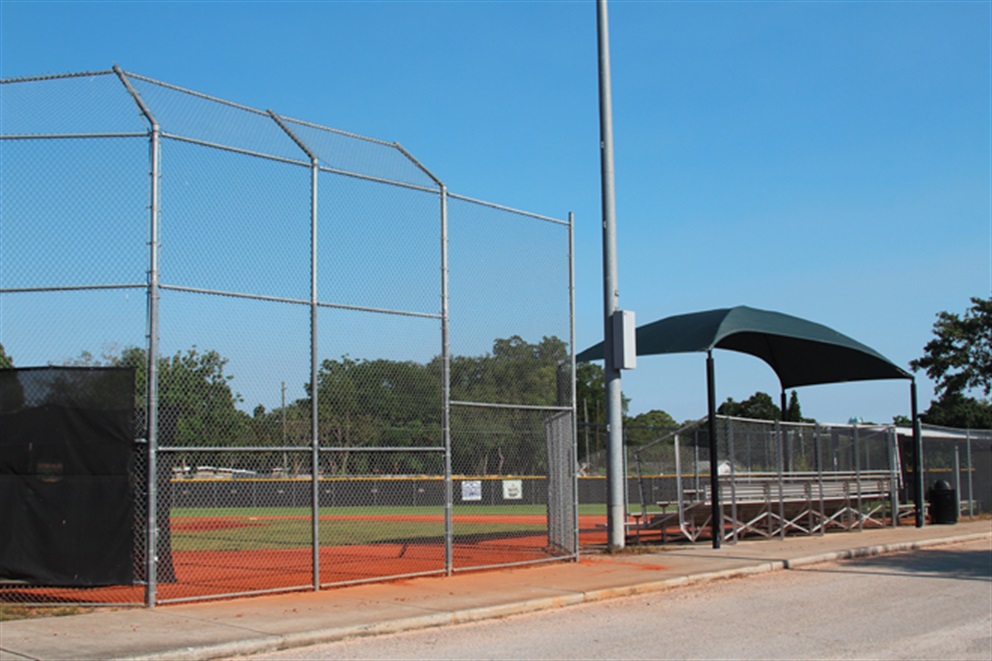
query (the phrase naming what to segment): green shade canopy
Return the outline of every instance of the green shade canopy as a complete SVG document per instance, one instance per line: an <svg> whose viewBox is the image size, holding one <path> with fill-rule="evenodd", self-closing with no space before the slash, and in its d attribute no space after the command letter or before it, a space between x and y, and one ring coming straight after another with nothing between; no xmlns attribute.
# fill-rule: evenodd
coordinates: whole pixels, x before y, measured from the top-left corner
<svg viewBox="0 0 992 661"><path fill-rule="evenodd" d="M913 379L910 374L873 349L823 325L780 313L739 306L668 317L636 328L637 355L697 352L710 352L714 347L754 355L769 364L778 376L783 389L808 385L879 379ZM603 359L603 342L581 352L576 358L580 362Z"/></svg>

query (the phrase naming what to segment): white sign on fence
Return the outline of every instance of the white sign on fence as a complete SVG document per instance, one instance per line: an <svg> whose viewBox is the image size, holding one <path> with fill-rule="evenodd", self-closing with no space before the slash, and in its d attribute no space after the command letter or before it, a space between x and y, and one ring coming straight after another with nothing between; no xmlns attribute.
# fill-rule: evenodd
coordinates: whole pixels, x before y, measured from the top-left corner
<svg viewBox="0 0 992 661"><path fill-rule="evenodd" d="M482 495L481 480L469 480L461 482L462 494L462 501L482 501Z"/></svg>
<svg viewBox="0 0 992 661"><path fill-rule="evenodd" d="M502 483L504 500L518 500L523 499L522 480L503 480Z"/></svg>

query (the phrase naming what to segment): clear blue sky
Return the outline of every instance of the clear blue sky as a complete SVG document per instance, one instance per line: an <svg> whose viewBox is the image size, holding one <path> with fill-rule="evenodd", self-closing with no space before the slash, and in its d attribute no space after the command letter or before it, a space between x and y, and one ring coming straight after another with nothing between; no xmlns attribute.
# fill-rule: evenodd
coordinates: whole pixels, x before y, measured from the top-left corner
<svg viewBox="0 0 992 661"><path fill-rule="evenodd" d="M639 324L678 313L742 304L775 310L824 323L873 347L901 366L920 356L938 310L965 311L970 296L989 296L992 289L992 4L985 2L610 2L621 307L635 310ZM111 65L233 101L404 145L454 192L556 217L575 212L579 350L602 338L602 290L595 6L591 0L577 2L24 2L0 2L0 77L108 69ZM623 376L632 414L660 407L681 420L705 413L704 357L641 357L638 369ZM902 381L804 388L799 393L805 414L828 422L854 417L883 422L908 411L908 387ZM718 398L744 399L759 389L775 395L778 383L768 366L745 355L717 353ZM921 378L921 407L927 407L933 388Z"/></svg>

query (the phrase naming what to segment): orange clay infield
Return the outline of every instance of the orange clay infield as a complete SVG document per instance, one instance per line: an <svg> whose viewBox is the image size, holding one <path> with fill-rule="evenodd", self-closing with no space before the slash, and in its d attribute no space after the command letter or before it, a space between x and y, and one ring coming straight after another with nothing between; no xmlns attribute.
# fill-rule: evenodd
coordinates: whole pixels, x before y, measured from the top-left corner
<svg viewBox="0 0 992 661"><path fill-rule="evenodd" d="M249 550L170 550L174 579L164 576L162 566L156 588L156 603L194 599L205 599L293 589L313 589L313 551L308 543L290 548L257 548ZM547 517L543 515L454 515L453 567L455 571L554 559L557 555L548 549ZM443 574L445 570L443 534L430 538L321 546L318 551L321 585L330 586L432 573ZM84 588L5 586L0 589L0 599L7 602L60 603L141 604L145 602L145 585ZM291 519L309 521L307 517L217 517L213 518L175 518L170 522L173 537L186 532L200 533L264 526L267 521ZM584 515L579 517L580 546L606 544L605 515ZM332 519L383 523L416 521L443 524L443 517L432 515L371 515L336 517ZM459 534L459 524L519 525L532 527L524 531Z"/></svg>

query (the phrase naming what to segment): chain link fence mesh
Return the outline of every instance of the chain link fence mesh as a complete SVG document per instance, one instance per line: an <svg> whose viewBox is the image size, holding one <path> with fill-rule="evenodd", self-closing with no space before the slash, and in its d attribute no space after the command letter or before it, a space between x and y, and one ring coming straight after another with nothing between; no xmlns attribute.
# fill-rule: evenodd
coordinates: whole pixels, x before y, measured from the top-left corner
<svg viewBox="0 0 992 661"><path fill-rule="evenodd" d="M753 498L750 487L758 481L768 484L767 505L773 519L778 502L807 498L814 508L809 518L821 518L805 528L790 524L776 529L794 531L832 527L851 529L869 525L912 523L914 511L912 431L894 426L794 423L783 423L718 416L718 469L722 480L731 483L722 499L725 517L737 500ZM645 517L676 505L683 507L698 497L705 499L710 487L710 443L705 418L678 430L657 428L655 440L627 446L629 512ZM939 480L952 491L960 516L971 518L989 510L989 493L992 482L992 436L986 431L947 429L923 425L925 505L932 509L933 490ZM581 503L605 502L605 478L598 477L597 454L591 454L588 466L589 476L580 478ZM830 498L831 487L835 489L834 500L845 500L836 506L843 513L833 518L814 509ZM800 495L790 483L803 483L809 490ZM585 431L595 435L595 429L579 429L580 443Z"/></svg>
<svg viewBox="0 0 992 661"><path fill-rule="evenodd" d="M133 584L82 591L61 586L0 584L1 598L32 602L156 603L317 587L575 556L575 469L572 394L571 223L452 195L400 146L225 101L114 68L110 71L2 81L0 87L2 230L1 343L14 364L130 368L135 377Z"/></svg>

